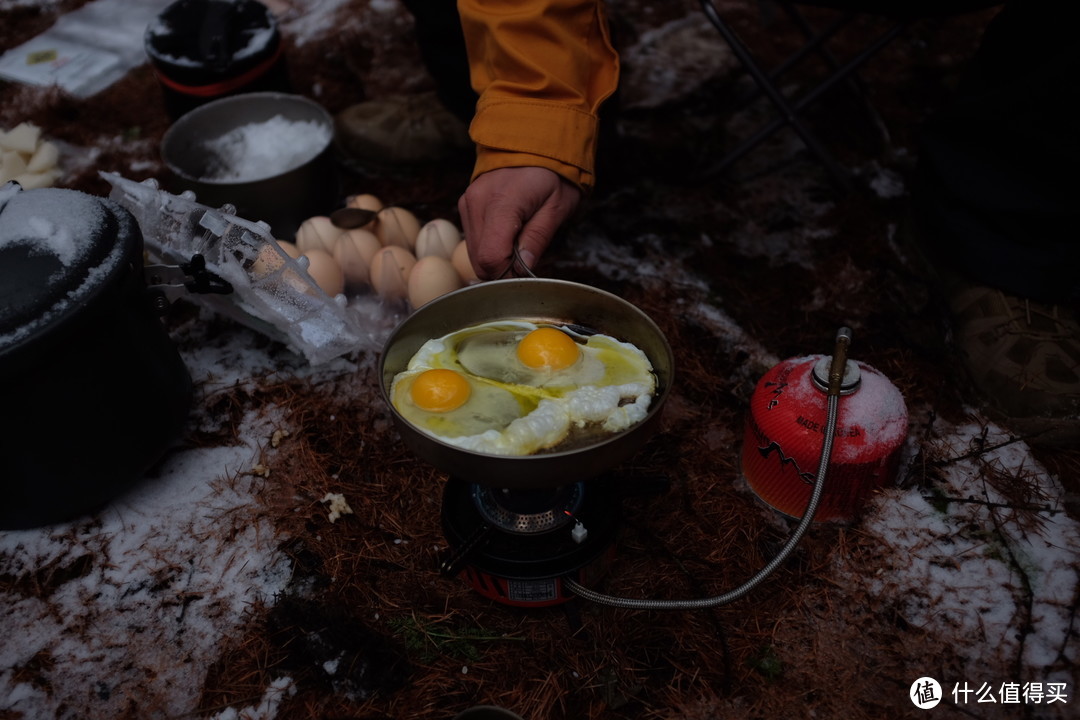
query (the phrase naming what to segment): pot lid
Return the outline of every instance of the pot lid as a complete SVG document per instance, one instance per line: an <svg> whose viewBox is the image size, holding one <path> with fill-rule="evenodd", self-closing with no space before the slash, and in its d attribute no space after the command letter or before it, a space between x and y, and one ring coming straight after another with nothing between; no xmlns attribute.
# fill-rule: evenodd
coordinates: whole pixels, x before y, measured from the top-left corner
<svg viewBox="0 0 1080 720"><path fill-rule="evenodd" d="M16 183L0 187L0 353L17 344L39 331L60 321L83 307L95 288L105 282L127 252L126 243L117 242L119 222L109 207L99 198L73 190L46 188L23 191Z"/></svg>
<svg viewBox="0 0 1080 720"><path fill-rule="evenodd" d="M144 43L148 54L159 65L168 69L171 79L196 85L205 85L220 77L229 77L272 56L280 44L280 34L273 14L266 5L255 0L178 0L168 6L147 26Z"/></svg>

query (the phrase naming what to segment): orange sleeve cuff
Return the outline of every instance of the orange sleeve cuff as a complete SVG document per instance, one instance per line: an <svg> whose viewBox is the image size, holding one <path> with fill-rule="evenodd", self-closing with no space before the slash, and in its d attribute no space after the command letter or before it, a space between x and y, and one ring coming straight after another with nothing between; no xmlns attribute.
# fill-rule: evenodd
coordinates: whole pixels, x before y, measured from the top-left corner
<svg viewBox="0 0 1080 720"><path fill-rule="evenodd" d="M501 100L489 103L480 102L469 132L477 147L477 160L472 177L499 167L518 166L538 166L548 168L585 190L594 186L594 164L598 121L595 115L550 102L521 100Z"/></svg>
<svg viewBox="0 0 1080 720"><path fill-rule="evenodd" d="M508 167L540 167L549 169L575 185L585 193L590 193L595 183L593 175L571 165L567 165L548 157L523 153L516 153L478 148L472 179L488 171Z"/></svg>

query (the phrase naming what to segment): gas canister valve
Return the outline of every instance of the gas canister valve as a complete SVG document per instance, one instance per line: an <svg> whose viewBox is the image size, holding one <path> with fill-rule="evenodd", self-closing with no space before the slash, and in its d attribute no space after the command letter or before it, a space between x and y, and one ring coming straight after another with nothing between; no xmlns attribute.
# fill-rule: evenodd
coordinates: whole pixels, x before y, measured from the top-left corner
<svg viewBox="0 0 1080 720"><path fill-rule="evenodd" d="M585 541L588 535L588 531L580 520L575 520L575 524L571 531L571 536L574 541L579 544Z"/></svg>

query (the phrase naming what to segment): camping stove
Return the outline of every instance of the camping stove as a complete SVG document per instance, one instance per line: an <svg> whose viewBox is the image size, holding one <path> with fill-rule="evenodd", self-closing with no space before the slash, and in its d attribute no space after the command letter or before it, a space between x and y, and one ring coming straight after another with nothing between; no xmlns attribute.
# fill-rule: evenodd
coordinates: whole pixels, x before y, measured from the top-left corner
<svg viewBox="0 0 1080 720"><path fill-rule="evenodd" d="M447 576L461 576L480 594L503 604L520 607L542 607L562 604L575 596L563 588L563 578L569 577L583 584L593 583L605 573L610 561L621 512L620 501L604 481L589 481L539 489L504 489L450 478L443 489L442 526L451 551L440 570Z"/></svg>

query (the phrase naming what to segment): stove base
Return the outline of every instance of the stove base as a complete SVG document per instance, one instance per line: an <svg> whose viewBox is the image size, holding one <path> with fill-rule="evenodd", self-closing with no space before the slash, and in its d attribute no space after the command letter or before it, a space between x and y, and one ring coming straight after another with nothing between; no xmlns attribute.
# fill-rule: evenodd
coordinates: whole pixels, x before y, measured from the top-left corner
<svg viewBox="0 0 1080 720"><path fill-rule="evenodd" d="M471 587L481 595L501 604L515 607L530 608L538 608L556 606L568 602L576 596L564 588L563 578L568 577L585 586L589 586L607 574L615 551L612 549L591 564L568 574L558 577L523 579L511 579L490 574L471 566L465 567L461 575Z"/></svg>
<svg viewBox="0 0 1080 720"><path fill-rule="evenodd" d="M542 532L517 532L493 526L478 509L473 492L474 484L450 478L444 489L442 515L443 531L454 556L443 564L445 574L463 577L477 592L497 602L517 607L547 607L564 603L576 596L563 589L562 577L570 577L584 585L594 584L607 573L614 551L614 542L621 514L620 499L607 490L606 482L581 483L581 500L568 522Z"/></svg>

